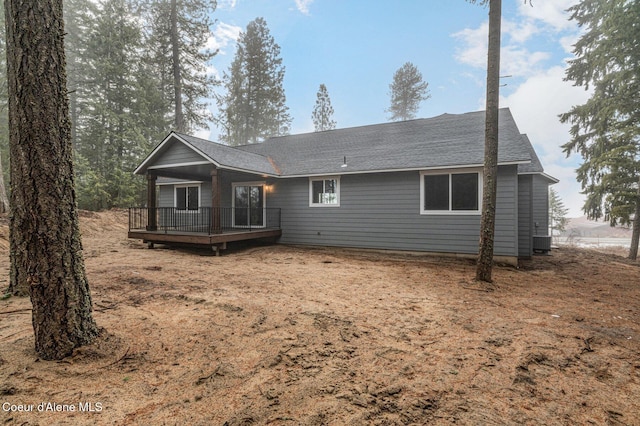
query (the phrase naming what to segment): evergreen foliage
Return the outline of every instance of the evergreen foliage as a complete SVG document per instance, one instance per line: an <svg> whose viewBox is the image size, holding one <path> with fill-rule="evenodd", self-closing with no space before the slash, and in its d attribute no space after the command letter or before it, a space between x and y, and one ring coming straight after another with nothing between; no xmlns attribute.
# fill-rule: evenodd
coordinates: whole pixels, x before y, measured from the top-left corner
<svg viewBox="0 0 640 426"><path fill-rule="evenodd" d="M211 14L215 11L217 4L216 0L143 0L140 10L143 14L147 35L144 48L149 52L149 60L164 97L163 101L170 124L176 131L189 133L198 128L208 128L208 122L213 119L204 100L213 97L214 78L207 73L207 65L217 53L206 48L212 24Z"/></svg>
<svg viewBox="0 0 640 426"><path fill-rule="evenodd" d="M215 120L225 130L220 139L232 146L261 142L268 137L288 134L291 120L288 110L283 84L285 68L280 57L280 48L271 35L265 20L259 17L248 24L245 32L240 33L234 59L228 71L224 73L223 82L226 93L217 98L219 113Z"/></svg>
<svg viewBox="0 0 640 426"><path fill-rule="evenodd" d="M333 117L334 110L331 104L330 98L325 84L321 84L317 93L317 97L314 109L312 113L312 118L316 132L335 129L336 123Z"/></svg>
<svg viewBox="0 0 640 426"><path fill-rule="evenodd" d="M428 89L428 83L424 81L422 75L415 65L410 62L407 62L393 74L393 82L389 85L390 89L391 105L387 110L390 114L390 121L396 121L409 120L415 118L421 102L430 98L431 96Z"/></svg>
<svg viewBox="0 0 640 426"><path fill-rule="evenodd" d="M187 132L206 127L211 118L203 99L212 97L214 82L206 67L215 53L204 48L210 36L211 16L217 2L210 0L64 0L67 82L76 178L77 203L80 208L95 210L130 206L144 201L145 181L131 173L156 142L177 126L177 111L175 69L177 63L179 79L182 131ZM7 182L9 166L7 118L6 72L0 72L0 157ZM170 15L172 7L175 11L175 26L177 37L171 38L172 21ZM5 57L5 31L0 34L0 53ZM0 60L0 71L5 70L5 62Z"/></svg>
<svg viewBox="0 0 640 426"><path fill-rule="evenodd" d="M558 194L553 188L549 188L549 215L551 235L552 239L557 234L564 232L569 219L565 216L568 214L568 210L561 199Z"/></svg>
<svg viewBox="0 0 640 426"><path fill-rule="evenodd" d="M136 24L131 10L125 0L105 0L99 5L86 41L87 47L83 58L89 66L91 78L85 80L83 91L90 95L82 100L85 110L76 128L75 148L77 152L76 159L85 159L89 168L82 167L85 163L80 162L79 172L87 172L78 174L79 190L89 190L94 196L86 197L84 193L79 198L81 207L97 210L118 206L127 206L134 202L136 185L131 172L141 156L149 147L140 131L146 125L138 110L138 98L144 95L139 88L135 72L140 65L138 55L143 43L141 30ZM93 200L92 204L83 204L88 200Z"/></svg>
<svg viewBox="0 0 640 426"><path fill-rule="evenodd" d="M633 223L633 234L629 257L636 259L640 237L640 99L638 95L640 91L640 2L621 0L583 0L578 4L570 8L571 16L584 31L574 48L575 58L570 61L566 74L566 79L593 91L586 104L575 106L561 117L561 121L571 124L571 140L562 147L567 154L578 153L584 159L577 171L577 177L587 198L583 210L589 219L608 219L612 225Z"/></svg>

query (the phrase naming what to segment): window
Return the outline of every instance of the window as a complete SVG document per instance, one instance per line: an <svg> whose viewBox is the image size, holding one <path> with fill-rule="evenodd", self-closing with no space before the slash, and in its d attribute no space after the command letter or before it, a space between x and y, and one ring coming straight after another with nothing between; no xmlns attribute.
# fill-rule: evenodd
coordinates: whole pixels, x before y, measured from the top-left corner
<svg viewBox="0 0 640 426"><path fill-rule="evenodd" d="M479 171L459 171L444 173L440 171L438 172L421 172L421 214L480 214L481 186L482 178Z"/></svg>
<svg viewBox="0 0 640 426"><path fill-rule="evenodd" d="M339 187L340 181L339 177L323 177L321 178L310 178L310 206L314 207L315 206L338 207L340 204L340 194Z"/></svg>
<svg viewBox="0 0 640 426"><path fill-rule="evenodd" d="M175 206L177 210L197 211L200 206L199 200L200 196L200 185L194 185L192 186L175 186Z"/></svg>

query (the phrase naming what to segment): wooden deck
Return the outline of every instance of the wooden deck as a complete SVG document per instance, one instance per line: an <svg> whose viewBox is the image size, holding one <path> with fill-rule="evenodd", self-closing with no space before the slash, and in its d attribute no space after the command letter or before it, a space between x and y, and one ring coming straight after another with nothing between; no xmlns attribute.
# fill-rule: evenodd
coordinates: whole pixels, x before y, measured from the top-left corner
<svg viewBox="0 0 640 426"><path fill-rule="evenodd" d="M152 247L154 243L163 244L186 244L206 246L210 246L218 255L220 250L226 248L226 243L230 242L268 238L276 238L280 237L282 233L281 229L254 229L245 231L241 230L225 231L221 233L213 234L193 232L177 231L161 231L129 230L128 237L134 239L140 239L147 243Z"/></svg>

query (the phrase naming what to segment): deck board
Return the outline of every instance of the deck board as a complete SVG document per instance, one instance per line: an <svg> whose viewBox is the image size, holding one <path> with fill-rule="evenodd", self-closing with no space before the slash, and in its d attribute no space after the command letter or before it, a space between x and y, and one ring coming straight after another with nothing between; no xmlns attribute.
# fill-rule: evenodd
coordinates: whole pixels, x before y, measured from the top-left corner
<svg viewBox="0 0 640 426"><path fill-rule="evenodd" d="M223 244L229 242L257 239L266 238L275 238L280 237L282 233L281 229L262 229L260 230L224 232L219 234L197 233L198 232L159 231L134 230L128 231L128 238L137 239L141 239L146 242L165 244L177 243L182 244L213 245Z"/></svg>

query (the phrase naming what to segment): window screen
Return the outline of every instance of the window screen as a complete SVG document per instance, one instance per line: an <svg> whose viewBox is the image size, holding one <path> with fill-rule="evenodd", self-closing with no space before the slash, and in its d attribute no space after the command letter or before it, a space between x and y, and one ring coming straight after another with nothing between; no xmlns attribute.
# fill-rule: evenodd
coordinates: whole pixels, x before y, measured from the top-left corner
<svg viewBox="0 0 640 426"><path fill-rule="evenodd" d="M424 210L449 210L449 174L444 175L424 175Z"/></svg>
<svg viewBox="0 0 640 426"><path fill-rule="evenodd" d="M199 188L197 187L188 187L188 201L187 206L188 210L198 210L199 206Z"/></svg>
<svg viewBox="0 0 640 426"><path fill-rule="evenodd" d="M312 197L313 195L312 203L317 204L323 203L322 202L322 195L324 192L324 181L312 181Z"/></svg>
<svg viewBox="0 0 640 426"><path fill-rule="evenodd" d="M187 206L187 188L185 187L180 187L176 188L176 209L179 210L185 210Z"/></svg>
<svg viewBox="0 0 640 426"><path fill-rule="evenodd" d="M478 200L478 173L465 173L463 174L451 174L452 197L451 208L453 210L478 210L479 201Z"/></svg>

